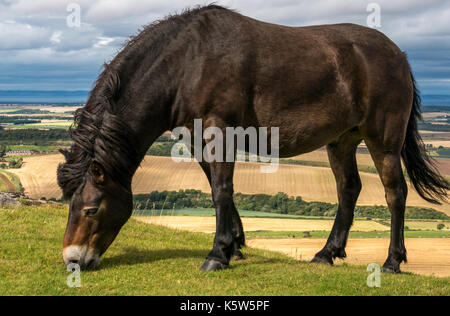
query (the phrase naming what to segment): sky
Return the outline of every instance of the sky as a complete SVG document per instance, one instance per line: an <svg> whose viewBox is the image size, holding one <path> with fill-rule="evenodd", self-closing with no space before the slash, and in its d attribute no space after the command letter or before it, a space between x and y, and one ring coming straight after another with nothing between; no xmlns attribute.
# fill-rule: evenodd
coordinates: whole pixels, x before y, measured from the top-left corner
<svg viewBox="0 0 450 316"><path fill-rule="evenodd" d="M130 35L135 35L142 26L163 18L168 14L179 12L185 8L210 3L201 1L161 0L82 0L75 1L53 0L0 0L0 90L90 90L104 63L112 59ZM376 19L369 18L369 24L384 33L394 41L408 56L420 88L423 94L433 94L450 95L450 0L381 0L375 1L353 0L282 0L272 1L250 0L220 0L215 3L234 9L243 14L264 21L293 26L300 26L348 22L368 26L368 16L374 17L373 5L368 7L372 2L380 11L379 27L375 25ZM80 9L80 20L76 19L78 10Z"/></svg>

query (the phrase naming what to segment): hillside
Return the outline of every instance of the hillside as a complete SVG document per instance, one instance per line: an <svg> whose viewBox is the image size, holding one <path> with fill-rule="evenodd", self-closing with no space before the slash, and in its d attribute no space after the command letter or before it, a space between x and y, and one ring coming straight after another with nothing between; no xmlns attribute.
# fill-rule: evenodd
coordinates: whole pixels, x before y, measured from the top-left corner
<svg viewBox="0 0 450 316"><path fill-rule="evenodd" d="M450 279L419 276L409 274L395 275L381 275L381 288L369 288L366 284L368 273L365 266L342 265L333 267L314 265L296 261L283 255L268 251L247 248L244 251L248 259L232 263L230 269L213 273L204 273L198 269L211 246L213 235L184 232L141 223L132 220L127 224L105 256L100 270L92 272L81 272L81 288L69 288L65 282L69 274L61 261L61 245L67 217L67 207L22 207L12 209L0 209L0 227L9 227L0 233L0 295L223 295L227 296L242 295L450 295Z"/></svg>

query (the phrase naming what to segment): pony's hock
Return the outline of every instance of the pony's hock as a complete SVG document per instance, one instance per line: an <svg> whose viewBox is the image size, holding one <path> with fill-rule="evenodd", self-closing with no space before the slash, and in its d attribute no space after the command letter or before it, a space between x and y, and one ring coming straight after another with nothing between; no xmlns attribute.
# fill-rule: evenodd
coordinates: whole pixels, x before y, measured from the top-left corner
<svg viewBox="0 0 450 316"><path fill-rule="evenodd" d="M260 22L219 6L211 5L185 12L149 26L131 40L105 68L96 83L85 106L77 111L75 116L76 128L70 131L74 143L69 151L63 151L67 162L58 167L58 182L70 204L69 218L63 244L66 263L76 259L84 266L94 259L96 265L132 213L131 179L149 147L163 132L184 126L193 133L195 119L201 119L203 131L210 127L224 130L228 127L279 128L279 158L295 156L326 146L332 170L336 179L339 205L334 225L324 249L316 255L316 260L332 263L334 258L344 253L356 203L361 187L355 155L357 147L363 140L371 154L385 189L386 200L391 213L391 241L385 266L386 271L400 271L400 263L407 260L403 234L407 186L402 170L402 159L412 183L421 197L433 203L446 198L449 184L436 170L427 154L417 129L417 122L420 118L420 99L406 55L383 34L373 29L351 24L344 24L302 27L289 27ZM241 221L233 200L233 184L234 162L221 162L213 160L199 163L211 185L216 214L216 234L213 247L201 269L208 271L222 269L244 244L245 239ZM201 144L191 143L192 151L211 143L212 139L203 139Z"/></svg>

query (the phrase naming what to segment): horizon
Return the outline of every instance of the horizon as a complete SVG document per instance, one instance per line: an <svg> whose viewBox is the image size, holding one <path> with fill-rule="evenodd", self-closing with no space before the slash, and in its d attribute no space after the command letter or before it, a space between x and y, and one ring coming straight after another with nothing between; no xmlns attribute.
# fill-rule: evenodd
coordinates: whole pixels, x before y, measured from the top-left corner
<svg viewBox="0 0 450 316"><path fill-rule="evenodd" d="M57 103L80 104L84 104L87 100L90 90L0 90L0 105L13 104L21 104L25 105L40 104L53 104ZM422 106L450 106L450 94L421 94L422 102Z"/></svg>

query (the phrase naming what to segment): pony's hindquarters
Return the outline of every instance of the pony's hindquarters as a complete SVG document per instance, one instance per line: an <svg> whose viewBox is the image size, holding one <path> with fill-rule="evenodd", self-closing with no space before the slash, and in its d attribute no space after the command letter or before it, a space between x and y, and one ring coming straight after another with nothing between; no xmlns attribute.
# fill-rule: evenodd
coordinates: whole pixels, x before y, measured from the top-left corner
<svg viewBox="0 0 450 316"><path fill-rule="evenodd" d="M407 260L404 242L404 220L407 192L407 186L402 168L401 160L403 159L411 180L420 195L427 200L433 202L436 197L444 198L450 185L433 169L417 130L417 120L420 116L420 100L410 68L405 55L400 64L390 73L385 69L386 74L380 78L373 78L374 83L371 89L370 112L364 125L360 127L361 133L373 159L385 190L386 201L391 213L391 239L388 257L383 267L383 271L396 273L400 272L400 264Z"/></svg>

